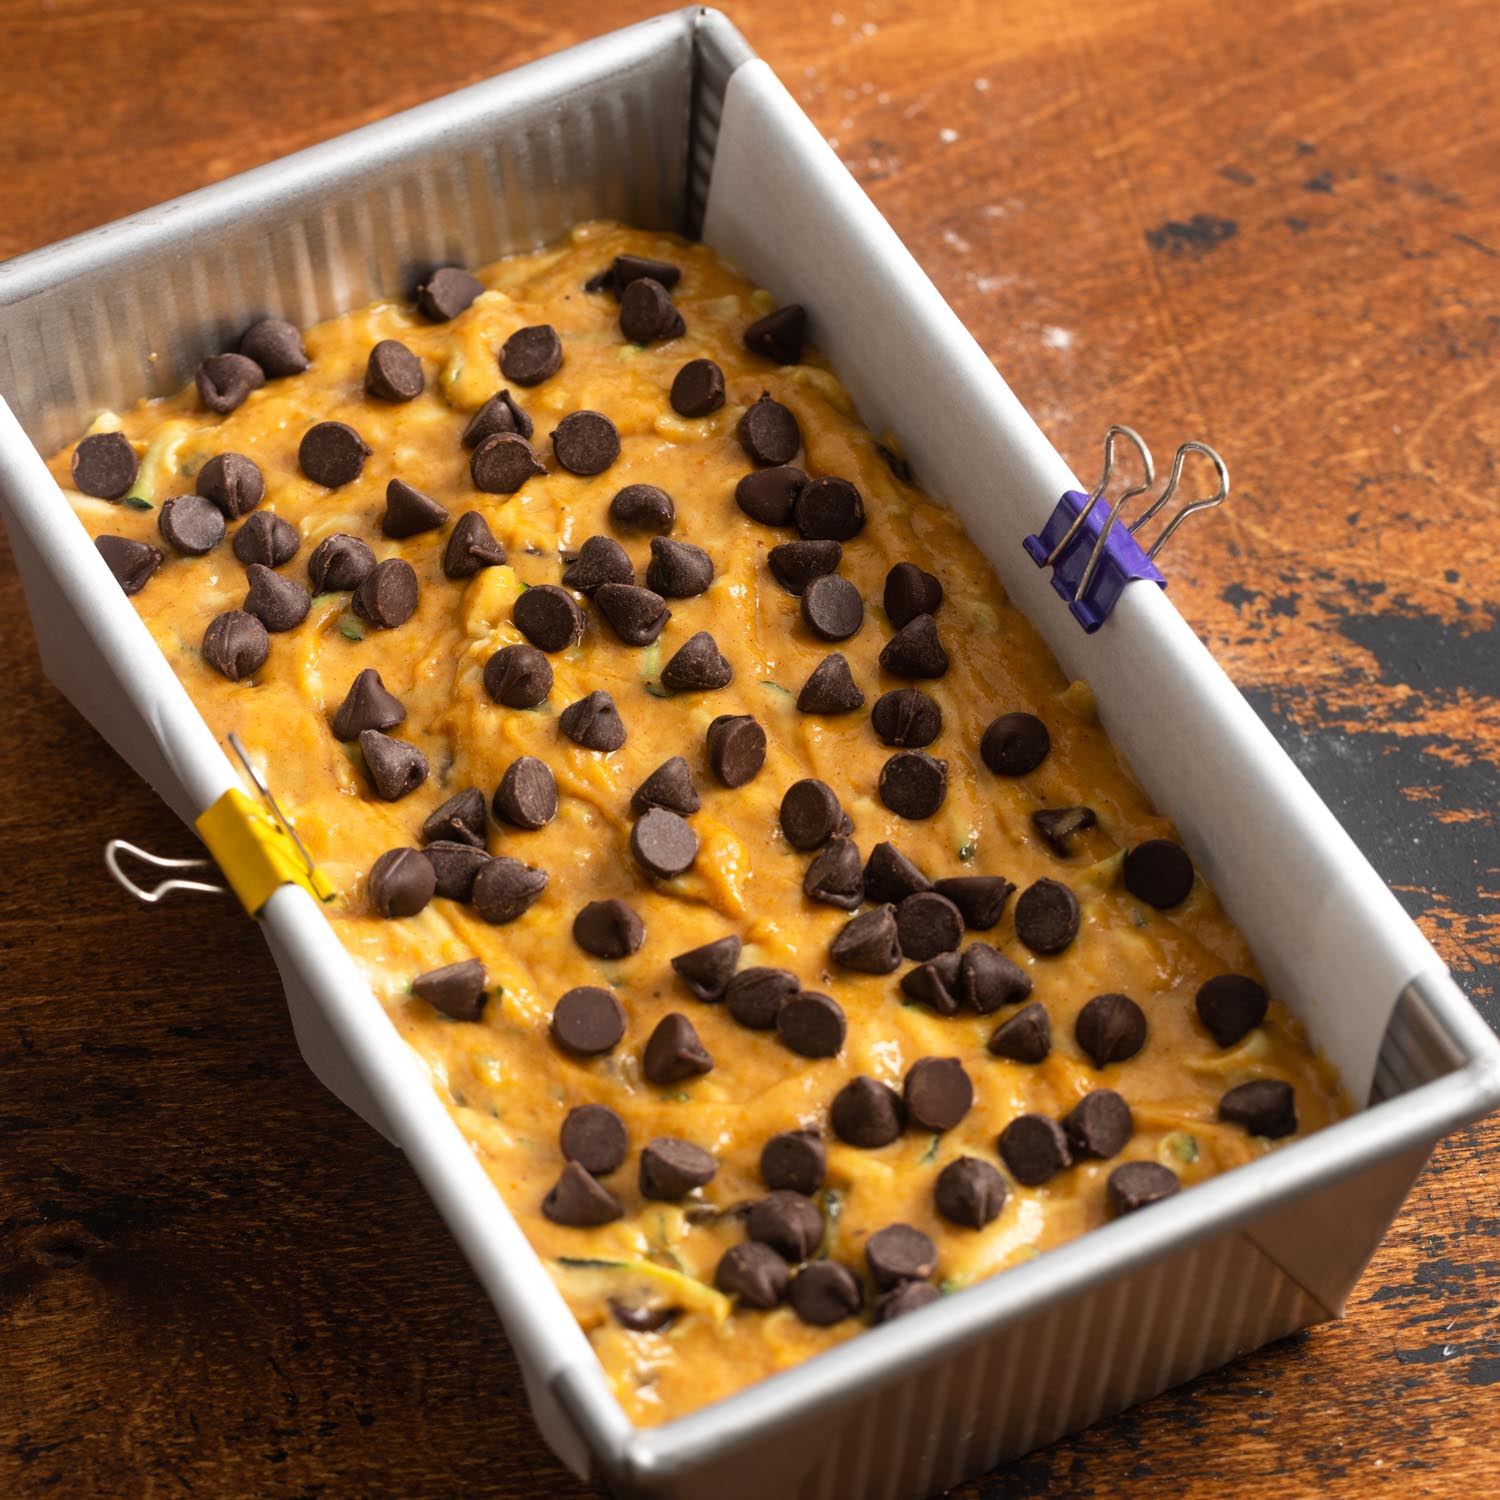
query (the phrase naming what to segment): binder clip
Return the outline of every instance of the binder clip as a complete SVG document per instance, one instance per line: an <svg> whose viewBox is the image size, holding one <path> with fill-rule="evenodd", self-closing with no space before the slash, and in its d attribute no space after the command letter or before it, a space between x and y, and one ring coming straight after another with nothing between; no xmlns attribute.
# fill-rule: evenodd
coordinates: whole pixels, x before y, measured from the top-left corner
<svg viewBox="0 0 1500 1500"><path fill-rule="evenodd" d="M1210 446L1191 440L1178 447L1167 483L1159 496L1128 526L1117 525L1128 501L1150 490L1156 479L1150 449L1132 428L1114 424L1106 432L1104 468L1100 480L1091 493L1065 491L1042 531L1024 538L1023 547L1038 567L1052 566L1052 585L1088 634L1101 628L1127 584L1142 579L1166 588L1166 580L1154 561L1174 532L1190 514L1222 504L1230 491L1226 464ZM1147 550L1135 534L1170 503L1179 489L1185 462L1195 452L1211 460L1219 480L1215 493L1180 507ZM1134 447L1144 473L1141 482L1125 490L1101 518L1099 506L1113 474L1116 440L1122 438Z"/></svg>

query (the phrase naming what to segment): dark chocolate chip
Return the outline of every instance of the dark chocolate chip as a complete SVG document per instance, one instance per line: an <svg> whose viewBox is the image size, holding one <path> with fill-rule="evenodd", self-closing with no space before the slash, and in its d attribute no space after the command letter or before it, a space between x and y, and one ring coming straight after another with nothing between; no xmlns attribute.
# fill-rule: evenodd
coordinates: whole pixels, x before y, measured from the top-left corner
<svg viewBox="0 0 1500 1500"><path fill-rule="evenodd" d="M935 1186L934 1196L937 1213L947 1221L961 1227L980 1229L994 1221L1003 1209L1008 1195L1002 1175L991 1164L978 1158L962 1156L947 1164L939 1174Z"/></svg>
<svg viewBox="0 0 1500 1500"><path fill-rule="evenodd" d="M876 1232L867 1239L865 1250L867 1265L877 1286L887 1290L907 1281L925 1281L934 1274L937 1264L937 1250L930 1237L913 1226L898 1222Z"/></svg>
<svg viewBox="0 0 1500 1500"><path fill-rule="evenodd" d="M531 387L541 383L556 373L561 366L563 358L562 342L552 325L542 324L518 329L507 338L501 349L499 362L501 371L506 379L524 387Z"/></svg>
<svg viewBox="0 0 1500 1500"><path fill-rule="evenodd" d="M725 986L724 999L731 1016L741 1025L751 1030L768 1030L774 1028L781 1009L800 989L800 981L789 971L769 966L751 966L733 975Z"/></svg>
<svg viewBox="0 0 1500 1500"><path fill-rule="evenodd" d="M988 1049L993 1055L1026 1064L1036 1064L1045 1060L1051 1049L1051 1033L1049 1016L1044 1006L1039 1002L1033 1001L1011 1016L996 1029L988 1043Z"/></svg>
<svg viewBox="0 0 1500 1500"><path fill-rule="evenodd" d="M867 899L872 902L898 904L913 893L932 889L932 883L908 858L887 841L882 841L874 846L864 868L864 882Z"/></svg>
<svg viewBox="0 0 1500 1500"><path fill-rule="evenodd" d="M140 463L129 440L121 431L88 435L78 443L70 461L70 466L74 487L85 494L109 500L119 499L127 493L136 477Z"/></svg>
<svg viewBox="0 0 1500 1500"><path fill-rule="evenodd" d="M1035 882L1019 896L1015 909L1014 920L1017 937L1034 952L1045 955L1057 954L1069 946L1077 934L1080 921L1079 904L1072 891L1062 883L1045 878Z"/></svg>
<svg viewBox="0 0 1500 1500"><path fill-rule="evenodd" d="M1252 1135L1275 1139L1294 1133L1298 1128L1293 1087L1284 1081L1272 1079L1258 1079L1239 1085L1225 1093L1219 1102L1218 1117L1227 1123L1239 1125Z"/></svg>
<svg viewBox="0 0 1500 1500"><path fill-rule="evenodd" d="M882 694L872 709L871 721L878 737L888 746L919 749L931 744L942 731L942 712L934 700L917 688L904 688Z"/></svg>
<svg viewBox="0 0 1500 1500"><path fill-rule="evenodd" d="M1002 876L989 875L946 877L936 882L935 889L953 903L961 913L966 927L978 931L989 930L998 924L1010 896L1016 887Z"/></svg>
<svg viewBox="0 0 1500 1500"><path fill-rule="evenodd" d="M652 772L633 794L630 806L635 813L642 814L655 806L685 816L697 812L702 805L687 761L680 755L671 757Z"/></svg>
<svg viewBox="0 0 1500 1500"><path fill-rule="evenodd" d="M364 668L356 675L339 707L331 717L331 728L336 738L343 741L355 740L366 729L386 730L398 725L406 718L406 711L400 701L385 688L379 673L373 668Z"/></svg>
<svg viewBox="0 0 1500 1500"><path fill-rule="evenodd" d="M239 341L239 353L255 361L268 379L287 377L304 372L310 364L300 331L289 321L277 318L260 319L248 327Z"/></svg>
<svg viewBox="0 0 1500 1500"><path fill-rule="evenodd" d="M158 519L158 528L163 539L179 554L187 556L203 556L217 546L224 538L226 529L224 516L213 502L200 495L194 494L167 499L161 507Z"/></svg>
<svg viewBox="0 0 1500 1500"><path fill-rule="evenodd" d="M560 1146L565 1159L577 1163L595 1177L607 1176L624 1163L629 1145L627 1129L621 1116L611 1108L597 1104L585 1104L569 1110L560 1130Z"/></svg>
<svg viewBox="0 0 1500 1500"><path fill-rule="evenodd" d="M842 1048L846 1036L847 1026L843 1010L832 998L820 992L802 990L788 998L778 1011L775 1024L779 1039L788 1049L800 1056L817 1059L836 1056Z"/></svg>
<svg viewBox="0 0 1500 1500"><path fill-rule="evenodd" d="M830 1260L810 1262L801 1269L791 1283L789 1298L794 1312L804 1323L819 1327L831 1326L860 1312L863 1305L863 1293L858 1280L846 1265Z"/></svg>
<svg viewBox="0 0 1500 1500"><path fill-rule="evenodd" d="M1054 852L1063 857L1071 854L1070 838L1076 833L1096 825L1096 816L1093 809L1083 806L1055 809L1043 809L1032 813L1031 820L1034 828Z"/></svg>
<svg viewBox="0 0 1500 1500"><path fill-rule="evenodd" d="M812 900L852 912L863 902L865 895L860 853L853 840L846 837L835 837L829 841L808 866L803 883L803 892Z"/></svg>
<svg viewBox="0 0 1500 1500"><path fill-rule="evenodd" d="M1174 1195L1180 1190L1180 1181L1172 1170L1159 1163L1147 1161L1122 1163L1111 1172L1106 1184L1107 1201L1111 1213L1118 1216L1130 1213Z"/></svg>
<svg viewBox="0 0 1500 1500"><path fill-rule="evenodd" d="M442 566L445 576L454 580L466 579L489 567L504 564L507 559L505 548L494 536L484 516L479 511L468 511L461 515L455 523L444 550Z"/></svg>
<svg viewBox="0 0 1500 1500"><path fill-rule="evenodd" d="M682 1308L675 1306L630 1306L611 1296L607 1301L615 1323L633 1332L656 1332L668 1328L682 1314Z"/></svg>
<svg viewBox="0 0 1500 1500"><path fill-rule="evenodd" d="M594 594L594 602L617 636L626 645L643 647L657 640L672 615L661 595L650 589L622 583L607 583L598 587Z"/></svg>
<svg viewBox="0 0 1500 1500"><path fill-rule="evenodd" d="M939 1015L954 1015L959 1008L958 991L961 961L958 952L948 952L917 966L907 972L900 982L902 991L911 1001L926 1005Z"/></svg>
<svg viewBox="0 0 1500 1500"><path fill-rule="evenodd" d="M690 1020L680 1013L673 1012L663 1017L653 1031L642 1054L642 1066L645 1077L654 1084L665 1085L711 1072L713 1060L703 1046Z"/></svg>
<svg viewBox="0 0 1500 1500"><path fill-rule="evenodd" d="M751 324L743 334L744 345L750 350L772 360L779 365L793 365L801 361L806 319L806 314L802 305L793 303L776 309Z"/></svg>
<svg viewBox="0 0 1500 1500"><path fill-rule="evenodd" d="M620 290L619 326L623 335L629 342L642 346L679 337L685 332L685 325L665 286L650 276L637 276Z"/></svg>
<svg viewBox="0 0 1500 1500"><path fill-rule="evenodd" d="M889 1144L898 1138L904 1127L904 1107L900 1096L889 1086L866 1075L857 1075L838 1091L830 1107L830 1124L839 1138L849 1144L864 1149L875 1149Z"/></svg>
<svg viewBox="0 0 1500 1500"><path fill-rule="evenodd" d="M840 966L860 972L880 975L893 972L901 962L895 906L884 904L852 918L832 941L830 952L833 961Z"/></svg>
<svg viewBox="0 0 1500 1500"><path fill-rule="evenodd" d="M769 1246L788 1262L797 1263L809 1260L823 1239L824 1221L818 1206L808 1197L797 1191L777 1189L753 1204L746 1220L746 1233L750 1241Z"/></svg>
<svg viewBox="0 0 1500 1500"><path fill-rule="evenodd" d="M392 738L375 729L366 729L359 735L358 740L371 782L378 795L386 801L396 801L412 792L426 780L429 770L427 759L417 747L407 742Z"/></svg>
<svg viewBox="0 0 1500 1500"><path fill-rule="evenodd" d="M645 929L643 919L622 900L611 898L588 903L578 912L573 924L573 938L585 952L602 959L618 960L636 952L644 941Z"/></svg>
<svg viewBox="0 0 1500 1500"><path fill-rule="evenodd" d="M426 843L438 840L458 842L480 849L486 846L486 805L483 793L477 788L468 788L453 795L440 804L424 821L421 828L421 836Z"/></svg>
<svg viewBox="0 0 1500 1500"><path fill-rule="evenodd" d="M1193 885L1194 873L1190 858L1180 846L1168 840L1154 839L1142 843L1127 851L1123 863L1123 879L1127 890L1138 899L1158 909L1169 910L1186 899Z"/></svg>
<svg viewBox="0 0 1500 1500"><path fill-rule="evenodd" d="M202 655L206 663L231 681L238 681L255 673L266 662L269 652L269 641L265 626L256 617L241 610L232 610L216 616L206 629L201 646Z"/></svg>
<svg viewBox="0 0 1500 1500"><path fill-rule="evenodd" d="M885 581L883 597L884 609L890 624L899 630L920 614L935 614L943 599L942 585L936 577L911 563L902 561L891 568Z"/></svg>
<svg viewBox="0 0 1500 1500"><path fill-rule="evenodd" d="M155 573L163 560L163 554L155 546L124 537L104 533L95 539L96 548L126 595L138 593Z"/></svg>
<svg viewBox="0 0 1500 1500"><path fill-rule="evenodd" d="M863 705L865 696L854 681L846 658L840 653L832 653L818 664L800 689L797 700L798 710L806 714L833 715L854 711Z"/></svg>
<svg viewBox="0 0 1500 1500"><path fill-rule="evenodd" d="M903 1098L908 1121L924 1129L941 1133L955 1127L968 1112L974 1101L973 1084L958 1058L923 1057L913 1063L904 1079Z"/></svg>
<svg viewBox="0 0 1500 1500"><path fill-rule="evenodd" d="M723 998L727 986L734 975L742 947L742 940L736 935L732 934L675 955L670 961L673 969L691 993L700 1001L715 1002Z"/></svg>
<svg viewBox="0 0 1500 1500"><path fill-rule="evenodd" d="M714 564L705 550L693 544L655 536L650 542L651 558L646 573L646 580L649 587L665 598L687 598L702 595L711 584L715 575Z"/></svg>
<svg viewBox="0 0 1500 1500"><path fill-rule="evenodd" d="M929 1282L915 1281L901 1282L877 1296L872 1307L872 1322L878 1326L942 1300L942 1292Z"/></svg>
<svg viewBox="0 0 1500 1500"><path fill-rule="evenodd" d="M901 750L892 755L883 766L879 778L878 793L883 804L898 815L913 820L922 820L932 816L942 807L947 795L948 764L946 760L935 758L923 750Z"/></svg>
<svg viewBox="0 0 1500 1500"><path fill-rule="evenodd" d="M725 383L723 371L713 360L700 358L688 362L677 372L670 390L670 402L674 411L687 418L702 418L721 408L725 401Z"/></svg>
<svg viewBox="0 0 1500 1500"><path fill-rule="evenodd" d="M365 391L374 398L394 403L407 402L419 396L425 388L425 378L421 360L406 346L395 339L383 339L372 348L368 357L365 375Z"/></svg>
<svg viewBox="0 0 1500 1500"><path fill-rule="evenodd" d="M857 488L848 480L836 477L823 477L811 481L797 493L794 508L794 519L801 538L808 540L833 540L841 542L850 540L862 530L866 519L862 498Z"/></svg>
<svg viewBox="0 0 1500 1500"><path fill-rule="evenodd" d="M1216 976L1204 982L1197 991L1195 1005L1199 1020L1221 1048L1233 1047L1251 1030L1262 1023L1268 1008L1268 997L1262 986L1248 976L1230 973Z"/></svg>
<svg viewBox="0 0 1500 1500"><path fill-rule="evenodd" d="M1134 1129L1132 1114L1124 1098L1114 1090L1100 1089L1087 1093L1061 1121L1075 1159L1090 1158L1104 1160L1117 1155L1129 1141Z"/></svg>
<svg viewBox="0 0 1500 1500"><path fill-rule="evenodd" d="M256 511L250 515L238 529L232 543L233 554L243 565L259 564L274 568L290 561L300 548L300 537L295 527L283 518L268 511Z"/></svg>
<svg viewBox="0 0 1500 1500"><path fill-rule="evenodd" d="M815 778L804 778L790 785L780 803L780 824L787 841L796 849L809 851L820 847L842 828L843 811L837 796L827 784Z"/></svg>
<svg viewBox="0 0 1500 1500"><path fill-rule="evenodd" d="M632 829L630 845L633 856L647 873L666 880L686 872L695 860L699 845L698 836L682 816L665 808L653 807L641 816Z"/></svg>
<svg viewBox="0 0 1500 1500"><path fill-rule="evenodd" d="M419 595L418 579L412 565L400 558L388 558L377 563L355 590L352 599L352 607L356 615L380 628L394 628L404 623L416 611Z"/></svg>
<svg viewBox="0 0 1500 1500"><path fill-rule="evenodd" d="M1097 1069L1135 1056L1145 1043L1147 1032L1146 1017L1138 1004L1124 994L1108 993L1094 997L1083 1006L1075 1020L1075 1040Z"/></svg>
<svg viewBox="0 0 1500 1500"><path fill-rule="evenodd" d="M229 521L254 510L264 499L264 478L258 466L249 458L237 453L221 453L205 461L195 477L195 488L198 494L212 501Z"/></svg>
<svg viewBox="0 0 1500 1500"><path fill-rule="evenodd" d="M788 466L801 447L801 435L797 418L791 410L773 399L768 392L763 392L759 398L744 411L737 428L737 437L747 456L755 463L766 466ZM799 496L805 493L805 487L799 490Z"/></svg>
<svg viewBox="0 0 1500 1500"><path fill-rule="evenodd" d="M1035 770L1046 758L1051 746L1050 736L1044 723L1034 715L1022 711L1000 715L988 725L981 740L980 753L987 767L996 774L1011 777L1026 775Z"/></svg>
<svg viewBox="0 0 1500 1500"><path fill-rule="evenodd" d="M523 755L511 763L503 774L493 798L493 809L497 819L514 827L529 830L539 829L552 821L558 811L558 791L555 778L549 767L535 756Z"/></svg>
<svg viewBox="0 0 1500 1500"><path fill-rule="evenodd" d="M626 254L615 257L607 273L609 286L618 298L632 282L643 277L653 279L665 288L670 289L678 283L682 274L679 266L651 258Z"/></svg>
<svg viewBox="0 0 1500 1500"><path fill-rule="evenodd" d="M931 960L940 954L956 950L962 941L964 921L957 905L936 890L915 893L903 899L897 908L897 925L899 944L904 958L920 962Z"/></svg>
<svg viewBox="0 0 1500 1500"><path fill-rule="evenodd" d="M618 750L626 741L626 729L611 695L606 690L595 690L582 699L566 707L559 716L559 729L565 736L586 749L607 752Z"/></svg>
<svg viewBox="0 0 1500 1500"><path fill-rule="evenodd" d="M674 502L664 490L648 484L632 484L623 488L613 497L609 509L609 520L621 530L667 533L672 529L676 514Z"/></svg>
<svg viewBox="0 0 1500 1500"><path fill-rule="evenodd" d="M415 849L397 848L384 852L372 866L367 879L367 890L372 907L384 918L402 918L417 914L427 906L436 891L436 877L433 866L425 854Z"/></svg>
<svg viewBox="0 0 1500 1500"><path fill-rule="evenodd" d="M965 949L960 966L956 993L961 1003L978 1014L990 1014L1003 1006L1018 1003L1028 997L1032 988L1031 977L1010 959L985 942L975 942Z"/></svg>
<svg viewBox="0 0 1500 1500"><path fill-rule="evenodd" d="M1018 1116L1008 1124L998 1139L999 1154L1013 1177L1024 1186L1040 1186L1073 1163L1065 1133L1058 1123L1044 1115L1032 1113Z"/></svg>
<svg viewBox="0 0 1500 1500"><path fill-rule="evenodd" d="M908 621L886 644L879 656L880 665L893 675L921 679L936 679L945 675L949 665L949 658L938 636L935 619L929 614L921 614Z"/></svg>
<svg viewBox="0 0 1500 1500"><path fill-rule="evenodd" d="M502 434L516 434L529 440L535 431L532 419L516 401L508 390L500 390L477 409L464 428L460 440L464 447L474 449L490 436Z"/></svg>
<svg viewBox="0 0 1500 1500"><path fill-rule="evenodd" d="M744 514L760 524L780 527L792 524L796 498L808 481L808 477L801 469L787 465L778 465L747 473L737 484L735 492L736 503Z"/></svg>
<svg viewBox="0 0 1500 1500"><path fill-rule="evenodd" d="M279 632L294 628L305 619L310 609L311 598L306 588L295 580L283 577L266 566L256 563L246 569L249 586L243 608L260 619L268 631Z"/></svg>
<svg viewBox="0 0 1500 1500"><path fill-rule="evenodd" d="M585 615L577 602L565 588L550 583L524 589L517 597L512 608L512 621L532 645L545 652L560 652L577 643L582 637L585 626Z"/></svg>
<svg viewBox="0 0 1500 1500"><path fill-rule="evenodd" d="M762 768L766 757L767 741L765 732L751 715L721 715L710 723L706 738L709 765L715 778L725 787L738 788L752 780Z"/></svg>
<svg viewBox="0 0 1500 1500"><path fill-rule="evenodd" d="M386 493L386 508L381 521L382 534L393 539L403 539L440 526L448 519L448 511L439 502L400 479L393 478L388 483Z"/></svg>
<svg viewBox="0 0 1500 1500"><path fill-rule="evenodd" d="M814 1128L779 1132L772 1136L763 1147L759 1160L760 1173L768 1188L810 1195L822 1188L826 1175L826 1149L820 1132Z"/></svg>
<svg viewBox="0 0 1500 1500"><path fill-rule="evenodd" d="M516 643L498 649L487 661L483 675L485 689L494 702L513 708L525 709L534 707L547 699L553 687L553 671L545 655L534 646L524 643Z"/></svg>
<svg viewBox="0 0 1500 1500"><path fill-rule="evenodd" d="M457 841L444 838L431 841L424 850L435 875L435 894L445 899L468 903L472 898L474 885L479 873L490 864L490 857L482 846L477 847L468 841Z"/></svg>
<svg viewBox="0 0 1500 1500"><path fill-rule="evenodd" d="M482 919L492 924L499 925L514 921L527 911L543 893L548 883L547 872L526 865L517 859L501 856L490 860L477 874L471 896L472 904Z"/></svg>
<svg viewBox="0 0 1500 1500"><path fill-rule="evenodd" d="M613 464L620 454L620 436L614 424L607 416L593 410L581 410L568 413L553 431L551 437L555 456L563 468L576 475L591 476L602 472Z"/></svg>
<svg viewBox="0 0 1500 1500"><path fill-rule="evenodd" d="M298 459L302 472L314 482L330 488L339 487L358 478L363 470L366 459L373 451L354 428L342 422L324 421L316 424L305 433L299 444Z"/></svg>
<svg viewBox="0 0 1500 1500"><path fill-rule="evenodd" d="M546 468L537 458L528 440L517 433L497 433L483 439L474 449L470 461L471 480L475 488L483 492L497 494L513 494L530 478L545 474Z"/></svg>
<svg viewBox="0 0 1500 1500"><path fill-rule="evenodd" d="M717 1173L717 1163L709 1152L687 1141L669 1137L659 1137L648 1142L641 1152L638 1182L640 1194L648 1200L675 1201L710 1182Z"/></svg>
<svg viewBox="0 0 1500 1500"><path fill-rule="evenodd" d="M779 585L792 595L801 595L814 580L834 573L841 561L843 549L839 542L830 540L798 541L779 544L772 548L768 556L769 567ZM758 477L781 471L765 471Z"/></svg>
<svg viewBox="0 0 1500 1500"><path fill-rule="evenodd" d="M485 967L479 959L471 958L436 969L415 977L412 982L412 992L441 1013L460 1021L477 1022L483 1014L486 1000L485 988L487 979Z"/></svg>
<svg viewBox="0 0 1500 1500"><path fill-rule="evenodd" d="M314 594L336 591L351 591L357 588L374 569L376 562L373 552L362 540L347 533L334 533L325 538L315 547L308 560L308 576Z"/></svg>
<svg viewBox="0 0 1500 1500"><path fill-rule="evenodd" d="M551 1035L560 1048L574 1056L591 1057L609 1053L619 1044L625 1033L626 1015L621 1003L610 990L597 986L581 986L568 991L558 1000L550 1022Z"/></svg>
<svg viewBox="0 0 1500 1500"><path fill-rule="evenodd" d="M598 535L588 538L583 542L576 557L568 564L562 575L562 583L567 588L592 597L606 584L634 585L634 570L628 555L620 544L609 537Z"/></svg>
<svg viewBox="0 0 1500 1500"><path fill-rule="evenodd" d="M743 1242L731 1246L720 1259L714 1273L714 1285L720 1291L744 1304L761 1309L770 1309L779 1305L785 1297L790 1276L789 1268L783 1258L768 1246L754 1242Z"/></svg>
<svg viewBox="0 0 1500 1500"><path fill-rule="evenodd" d="M801 595L800 611L804 623L815 636L831 642L843 641L855 635L863 624L864 611L863 602L855 585L841 575L832 573L814 579L808 583Z"/></svg>
<svg viewBox="0 0 1500 1500"><path fill-rule="evenodd" d="M711 634L700 630L679 647L661 672L661 683L670 690L676 692L711 691L726 687L733 678L733 669L718 647Z"/></svg>
<svg viewBox="0 0 1500 1500"><path fill-rule="evenodd" d="M223 353L210 356L201 361L195 372L195 383L204 406L217 414L226 414L238 408L252 392L265 384L265 373L255 361L239 353Z"/></svg>
<svg viewBox="0 0 1500 1500"><path fill-rule="evenodd" d="M568 1162L556 1183L543 1200L542 1212L550 1221L569 1227L597 1227L621 1218L624 1210L614 1196L577 1162Z"/></svg>
<svg viewBox="0 0 1500 1500"><path fill-rule="evenodd" d="M416 288L415 299L420 310L429 320L436 322L448 321L465 311L484 290L482 283L461 267L446 266L435 269Z"/></svg>

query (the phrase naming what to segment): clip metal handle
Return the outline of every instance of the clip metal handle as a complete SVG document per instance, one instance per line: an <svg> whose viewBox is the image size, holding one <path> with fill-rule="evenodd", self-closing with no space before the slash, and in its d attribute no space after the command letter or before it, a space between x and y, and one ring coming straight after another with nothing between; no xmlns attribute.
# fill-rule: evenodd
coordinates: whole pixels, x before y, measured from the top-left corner
<svg viewBox="0 0 1500 1500"><path fill-rule="evenodd" d="M225 886L200 880L169 877L150 889L132 879L121 864L122 857L127 856L160 870L203 870L215 868L211 860L199 858L178 859L159 856L121 839L110 839L104 847L104 862L110 874L125 891L144 904L155 904L177 891L220 895L228 893Z"/></svg>

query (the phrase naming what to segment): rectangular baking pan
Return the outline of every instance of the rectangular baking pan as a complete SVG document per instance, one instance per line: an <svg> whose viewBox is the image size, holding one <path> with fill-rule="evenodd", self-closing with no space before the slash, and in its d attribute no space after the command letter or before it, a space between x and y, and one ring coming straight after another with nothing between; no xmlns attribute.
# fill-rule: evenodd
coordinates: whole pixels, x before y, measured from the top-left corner
<svg viewBox="0 0 1500 1500"><path fill-rule="evenodd" d="M38 457L75 437L99 410L174 390L253 317L274 312L304 325L409 287L419 269L447 259L475 264L557 239L577 220L601 216L703 236L783 301L798 300L872 430L897 435L927 489L954 503L1015 601L1035 620L1068 673L1094 685L1104 724L1251 942L1264 970L1367 1106L1352 1118L658 1429L635 1429L613 1398L586 1339L419 1067L308 894L283 886L261 914L302 1052L318 1078L407 1154L493 1301L520 1360L534 1417L561 1460L629 1497L914 1497L935 1492L1339 1310L1438 1137L1500 1103L1500 1049L1427 943L1157 587L1130 587L1103 630L1086 637L1019 546L1076 480L808 120L723 16L694 7L631 27L0 267L0 497L47 675L186 822L237 781L230 766Z"/></svg>

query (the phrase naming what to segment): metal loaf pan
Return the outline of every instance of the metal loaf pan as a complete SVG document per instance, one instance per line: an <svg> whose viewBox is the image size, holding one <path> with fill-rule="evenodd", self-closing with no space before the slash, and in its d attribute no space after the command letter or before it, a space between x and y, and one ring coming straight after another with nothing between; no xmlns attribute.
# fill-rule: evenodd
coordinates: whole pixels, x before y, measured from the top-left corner
<svg viewBox="0 0 1500 1500"><path fill-rule="evenodd" d="M690 8L632 27L0 267L0 495L47 674L185 821L237 782L227 761L40 461L105 408L174 389L255 315L280 313L303 325L409 286L417 269L449 259L475 264L553 240L579 219L602 216L702 235L782 299L807 303L815 332L875 431L894 430L929 490L951 501L1069 672L1094 684L1106 726L1251 941L1266 972L1369 1106L1353 1118L658 1429L635 1429L614 1400L584 1336L428 1082L307 893L283 886L262 913L303 1054L325 1084L405 1151L474 1267L516 1347L536 1420L562 1460L630 1497L921 1496L948 1486L1298 1328L1335 1316L1438 1137L1500 1102L1500 1049L1414 927L1157 587L1129 588L1104 629L1086 638L1019 547L1074 479L945 303L781 86L721 15Z"/></svg>

